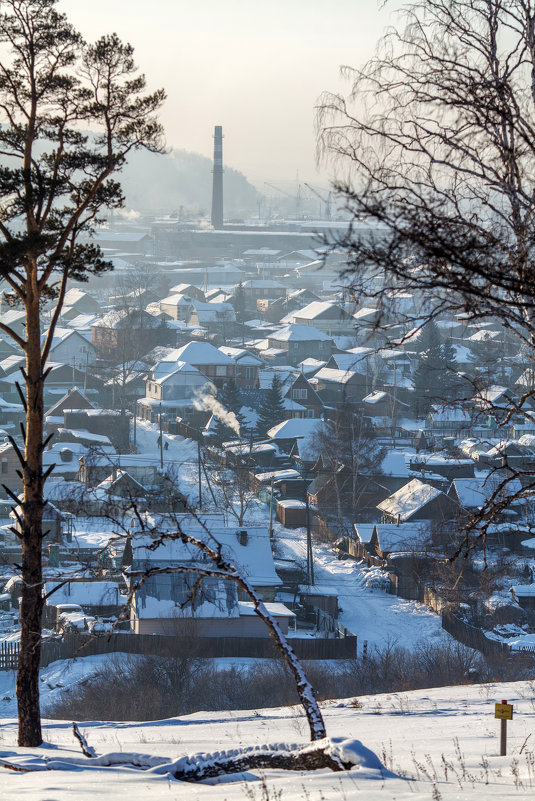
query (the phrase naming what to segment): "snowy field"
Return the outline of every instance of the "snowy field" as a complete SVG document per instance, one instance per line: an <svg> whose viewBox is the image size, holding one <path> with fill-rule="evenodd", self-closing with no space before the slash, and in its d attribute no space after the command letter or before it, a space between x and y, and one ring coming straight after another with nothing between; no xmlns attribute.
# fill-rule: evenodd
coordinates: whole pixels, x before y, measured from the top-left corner
<svg viewBox="0 0 535 801"><path fill-rule="evenodd" d="M329 737L354 738L373 751L393 775L364 767L356 767L344 774L323 770L305 773L267 770L257 774L238 775L201 784L186 784L171 778L166 771L142 771L125 764L119 767L94 766L83 756L67 722L45 721L46 745L36 749L17 749L15 720L0 720L0 759L39 769L35 772L19 773L0 768L1 796L12 801L57 801L126 798L130 801L176 799L212 799L219 801L334 801L356 799L383 801L408 798L417 801L532 798L535 792L535 683L520 682L511 684L465 686L361 697L355 705L352 699L323 704ZM86 722L79 725L98 755L119 752L127 762L126 754L144 754L172 761L187 754L271 742L304 743L308 732L299 707L253 711L213 712L149 723ZM507 757L497 757L499 722L494 719L494 702L504 698L515 704L515 718L509 725L509 751Z"/></svg>

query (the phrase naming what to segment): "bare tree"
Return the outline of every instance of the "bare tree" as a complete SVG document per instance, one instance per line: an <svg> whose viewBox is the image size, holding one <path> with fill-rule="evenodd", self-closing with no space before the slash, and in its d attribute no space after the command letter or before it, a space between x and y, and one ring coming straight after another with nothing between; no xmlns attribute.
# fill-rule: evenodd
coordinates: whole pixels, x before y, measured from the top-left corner
<svg viewBox="0 0 535 801"><path fill-rule="evenodd" d="M44 485L50 470L43 471L42 454L46 445L43 432L43 388L48 372L47 363L69 278L81 280L110 268L97 247L80 243L80 236L92 232L102 209L119 207L122 203L120 185L110 177L123 166L129 153L138 148L161 151L161 128L154 116L165 95L160 91L145 96L145 79L135 68L132 48L122 43L116 35L106 36L89 46L56 8L56 0L3 0L0 6L0 42L4 54L0 68L0 150L5 162L0 171L0 272L15 297L19 299L26 313L26 329L23 337L1 323L0 329L14 340L24 353L23 388L18 388L26 411L23 452L13 440L21 465L23 496L19 517L22 562L21 645L17 683L20 746L40 745L39 672L42 605L42 558ZM44 299L54 299L56 304L42 340L41 309Z"/></svg>
<svg viewBox="0 0 535 801"><path fill-rule="evenodd" d="M223 507L230 516L234 518L239 526L243 525L248 511L258 499L250 484L249 469L247 456L237 454L232 463L212 472L212 488L217 507Z"/></svg>
<svg viewBox="0 0 535 801"><path fill-rule="evenodd" d="M422 299L416 317L464 312L471 321L492 315L532 353L535 343L534 241L533 230L535 207L535 7L533 0L415 0L403 8L399 23L379 44L376 56L362 69L343 68L352 85L348 96L324 94L318 116L320 148L337 162L339 173L335 186L351 215L350 229L337 239L348 255L347 274L356 297L372 296L384 310L401 289ZM509 413L521 413L530 390ZM484 540L485 526L475 539ZM475 541L465 539L466 548Z"/></svg>
<svg viewBox="0 0 535 801"><path fill-rule="evenodd" d="M341 535L345 528L352 527L355 512L360 508L363 499L370 490L376 476L381 474L381 464L386 451L376 437L371 425L362 415L357 413L353 404L345 403L338 408L330 419L326 420L318 430L316 437L317 450L321 457L321 467L318 474L324 478L323 493L335 498L337 522ZM346 516L350 519L344 524Z"/></svg>

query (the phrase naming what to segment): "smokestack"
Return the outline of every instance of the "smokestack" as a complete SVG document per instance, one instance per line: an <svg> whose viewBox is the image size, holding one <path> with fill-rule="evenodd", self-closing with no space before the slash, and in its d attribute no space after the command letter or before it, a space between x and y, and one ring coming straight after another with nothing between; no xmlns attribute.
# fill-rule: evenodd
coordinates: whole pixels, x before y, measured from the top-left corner
<svg viewBox="0 0 535 801"><path fill-rule="evenodd" d="M223 229L223 151L222 141L223 137L222 130L222 126L216 125L214 129L214 150L212 207L211 219L214 229L220 230Z"/></svg>

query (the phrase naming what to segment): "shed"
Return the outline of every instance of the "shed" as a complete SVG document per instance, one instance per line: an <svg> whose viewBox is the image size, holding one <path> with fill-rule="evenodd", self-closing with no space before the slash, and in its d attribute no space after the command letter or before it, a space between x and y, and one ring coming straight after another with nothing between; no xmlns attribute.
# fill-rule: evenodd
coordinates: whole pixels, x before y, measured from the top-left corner
<svg viewBox="0 0 535 801"><path fill-rule="evenodd" d="M306 525L307 509L306 503L302 501L294 499L283 499L277 501L276 510L277 519L286 527L302 527Z"/></svg>

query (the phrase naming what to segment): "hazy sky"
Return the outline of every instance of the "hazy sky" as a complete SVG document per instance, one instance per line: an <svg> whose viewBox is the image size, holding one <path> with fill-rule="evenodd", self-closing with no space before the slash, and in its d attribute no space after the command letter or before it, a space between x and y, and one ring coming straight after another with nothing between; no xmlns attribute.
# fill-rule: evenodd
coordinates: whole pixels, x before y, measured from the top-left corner
<svg viewBox="0 0 535 801"><path fill-rule="evenodd" d="M137 63L146 74L151 87L163 86L169 95L162 116L169 145L212 156L214 124L224 125L224 163L245 173L253 182L294 180L298 171L300 180L324 183L325 173L318 175L315 164L314 106L321 91L342 89L339 73L340 64L362 64L373 52L374 44L389 20L388 12L379 8L379 0L196 0L60 0L59 6L89 40L113 30L135 46Z"/></svg>

